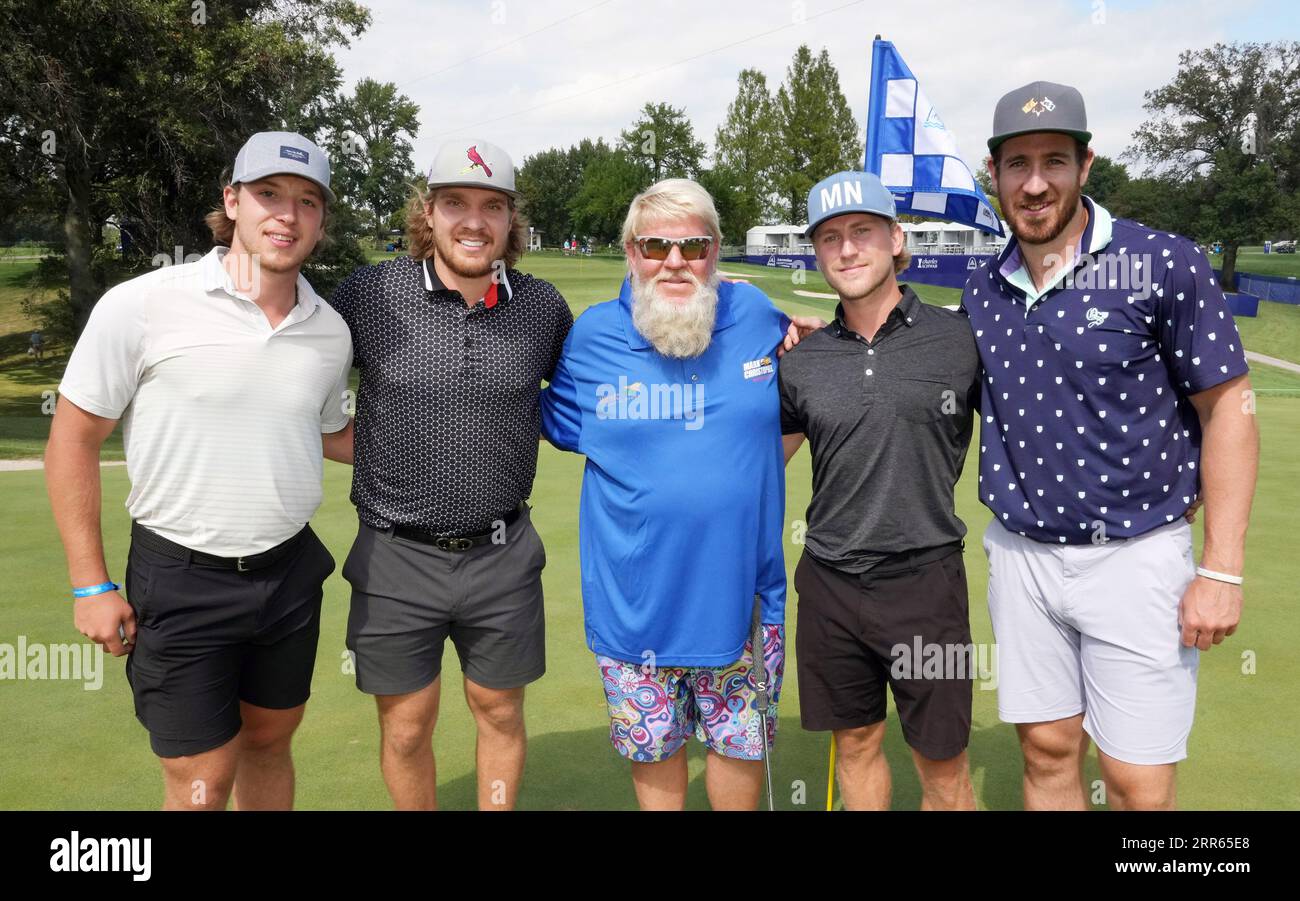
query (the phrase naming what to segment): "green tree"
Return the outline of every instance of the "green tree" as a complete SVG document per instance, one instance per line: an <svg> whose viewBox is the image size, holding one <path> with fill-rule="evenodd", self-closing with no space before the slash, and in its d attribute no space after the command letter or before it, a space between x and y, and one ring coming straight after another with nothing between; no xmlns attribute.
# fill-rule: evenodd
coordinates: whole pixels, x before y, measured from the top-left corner
<svg viewBox="0 0 1300 901"><path fill-rule="evenodd" d="M703 143L696 140L693 127L683 109L677 109L666 103L646 103L637 121L628 129L621 132L619 147L631 162L645 167L651 174L653 182L672 177L694 178L700 170L707 149Z"/></svg>
<svg viewBox="0 0 1300 901"><path fill-rule="evenodd" d="M133 222L137 243L149 252L205 248L210 242L201 218L219 200L220 174L251 132L290 126L311 132L321 122L323 104L340 82L339 70L327 48L362 32L370 14L354 0L257 0L193 7L188 0L0 0L0 33L6 36L6 52L0 55L0 159L0 171L11 168L15 156L30 160L24 184L52 184L62 222L69 302L78 329L107 284L95 256L104 223L111 218Z"/></svg>
<svg viewBox="0 0 1300 901"><path fill-rule="evenodd" d="M367 211L369 231L380 241L384 238L392 212L402 208L408 191L408 184L414 177L411 140L419 130L419 107L404 95L398 93L396 85L365 78L358 82L352 95L339 97L330 111L332 128L329 150L333 161L332 186L341 200Z"/></svg>
<svg viewBox="0 0 1300 901"><path fill-rule="evenodd" d="M841 89L838 74L825 48L815 59L807 45L800 45L788 69L786 79L777 92L776 105L780 135L775 173L775 188L780 198L780 210L790 223L799 223L807 220L806 200L808 192L817 181L839 171L861 168L864 147L858 136L858 125Z"/></svg>
<svg viewBox="0 0 1300 901"><path fill-rule="evenodd" d="M1102 155L1095 155L1086 185L1084 189L1088 196L1101 205L1108 207L1110 200L1130 179L1125 165Z"/></svg>
<svg viewBox="0 0 1300 901"><path fill-rule="evenodd" d="M738 232L741 242L747 229L760 223L773 209L771 198L780 136L776 107L768 89L765 76L755 68L740 71L736 97L728 107L727 116L716 132L714 160L716 177L735 189L734 205L728 226L734 230L730 242Z"/></svg>
<svg viewBox="0 0 1300 901"><path fill-rule="evenodd" d="M999 198L988 169L992 159L990 154L987 153L973 173L975 180L988 198L994 212L1000 219L1004 218L1002 212Z"/></svg>
<svg viewBox="0 0 1300 901"><path fill-rule="evenodd" d="M580 189L570 202L569 209L574 231L580 236L594 238L599 244L620 239L623 222L632 199L653 181L648 168L619 149L605 156L597 158L585 168Z"/></svg>
<svg viewBox="0 0 1300 901"><path fill-rule="evenodd" d="M597 160L606 158L615 152L602 140L584 139L581 143L566 150L552 148L527 157L519 171L517 186L523 197L523 210L532 226L541 232L544 243L558 244L576 231L570 207L573 199L581 189L587 167Z"/></svg>
<svg viewBox="0 0 1300 901"><path fill-rule="evenodd" d="M700 171L697 181L711 195L719 216L723 244L744 245L747 229L758 223L749 219L752 214L751 198L745 194L739 178L733 171L722 167Z"/></svg>
<svg viewBox="0 0 1300 901"><path fill-rule="evenodd" d="M1237 249L1244 243L1256 241L1284 224L1293 205L1283 198L1300 184L1299 153L1300 140L1300 42L1215 44L1212 48L1180 53L1178 72L1170 83L1145 94L1149 119L1134 133L1129 155L1145 160L1149 174L1164 174L1188 185L1201 204L1192 226L1203 240L1222 240L1224 247L1222 281L1225 290L1234 290Z"/></svg>
<svg viewBox="0 0 1300 901"><path fill-rule="evenodd" d="M1116 189L1107 200L1106 208L1114 216L1135 220L1155 230L1170 232L1188 229L1188 224L1196 220L1198 202L1196 184L1165 176L1131 178Z"/></svg>

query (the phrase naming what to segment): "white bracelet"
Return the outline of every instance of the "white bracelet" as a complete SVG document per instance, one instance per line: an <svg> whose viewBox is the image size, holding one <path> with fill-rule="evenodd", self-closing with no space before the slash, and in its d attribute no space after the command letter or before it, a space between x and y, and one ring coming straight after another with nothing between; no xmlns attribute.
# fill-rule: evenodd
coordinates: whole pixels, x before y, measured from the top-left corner
<svg viewBox="0 0 1300 901"><path fill-rule="evenodd" d="M1242 585L1244 580L1242 576L1236 576L1214 571L1198 566L1196 570L1198 575L1217 581L1235 585Z"/></svg>

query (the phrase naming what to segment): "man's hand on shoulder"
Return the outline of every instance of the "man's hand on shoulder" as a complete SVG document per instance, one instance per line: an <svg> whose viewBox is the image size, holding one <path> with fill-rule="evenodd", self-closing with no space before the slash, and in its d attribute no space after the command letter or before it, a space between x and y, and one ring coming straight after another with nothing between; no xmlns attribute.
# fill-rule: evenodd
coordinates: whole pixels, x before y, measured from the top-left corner
<svg viewBox="0 0 1300 901"><path fill-rule="evenodd" d="M791 323L781 343L777 347L776 352L779 358L800 343L804 339L813 333L826 327L827 323L819 317L797 316L791 318Z"/></svg>

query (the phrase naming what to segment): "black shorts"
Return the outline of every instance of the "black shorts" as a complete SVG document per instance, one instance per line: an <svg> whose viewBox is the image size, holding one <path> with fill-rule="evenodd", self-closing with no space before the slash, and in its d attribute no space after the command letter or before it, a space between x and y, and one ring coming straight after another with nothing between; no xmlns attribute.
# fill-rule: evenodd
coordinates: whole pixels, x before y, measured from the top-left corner
<svg viewBox="0 0 1300 901"><path fill-rule="evenodd" d="M136 641L127 660L126 673L133 691L137 717L149 732L154 753L165 758L194 755L222 746L241 730L240 701L268 709L289 709L307 702L318 644L323 582L334 569L334 559L309 527L302 529L288 554L263 569L241 572L173 559L132 541L124 589L137 618Z"/></svg>
<svg viewBox="0 0 1300 901"><path fill-rule="evenodd" d="M970 636L966 579L960 546L925 553L922 557L900 554L859 575L842 572L817 561L805 551L793 579L798 595L796 651L802 726L813 731L851 729L878 723L886 718L886 684L891 687L907 744L932 761L951 758L965 749L970 737L974 656Z"/></svg>
<svg viewBox="0 0 1300 901"><path fill-rule="evenodd" d="M520 517L505 530L503 544L486 543L465 551L444 550L362 524L342 570L353 589L346 641L354 656L358 689L373 695L398 695L417 691L431 684L440 675L445 641L450 637L460 659L463 674L477 684L494 689L517 689L540 678L545 673L545 627L542 573L547 558L526 506Z"/></svg>

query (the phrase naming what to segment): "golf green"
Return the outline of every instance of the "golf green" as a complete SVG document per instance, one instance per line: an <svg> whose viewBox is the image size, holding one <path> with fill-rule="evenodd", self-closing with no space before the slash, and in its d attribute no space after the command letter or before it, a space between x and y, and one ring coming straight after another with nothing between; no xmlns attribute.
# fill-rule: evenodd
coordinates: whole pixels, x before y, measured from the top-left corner
<svg viewBox="0 0 1300 901"><path fill-rule="evenodd" d="M1238 633L1201 658L1197 720L1179 779L1179 805L1189 809L1300 808L1297 748L1300 733L1293 716L1300 663L1290 643L1298 622L1290 517L1300 505L1300 397L1262 396L1257 404L1264 454L1247 552L1245 613ZM583 459L543 444L532 499L534 521L546 545L547 673L526 695L529 754L520 807L531 809L619 809L636 807L626 763L610 749L600 680L584 639L577 555L577 506ZM101 687L87 688L87 680L0 679L0 703L9 727L0 732L0 809L152 809L162 805L161 777L143 728L136 722L121 659L104 658ZM378 768L378 731L374 703L355 689L344 644L349 588L336 570L326 583L323 621L312 698L294 744L300 809L384 809L390 805ZM76 643L62 549L50 516L41 471L0 472L0 645ZM792 655L781 695L773 774L779 808L821 810L826 792L828 735L801 731ZM995 691L976 685L970 754L976 795L982 809L1018 809L1021 805L1021 760L1013 728L996 719ZM444 655L443 699L436 735L440 804L465 810L474 806L474 727L461 695L462 682L454 651ZM618 260L527 256L520 266L556 283L576 311L615 294L622 270ZM965 552L975 642L993 642L984 597L987 571L978 539L990 516L976 499L974 453L956 493L958 510L972 534ZM327 462L323 503L312 524L341 565L356 527L347 467ZM828 291L815 272L798 285L789 272L724 264L724 270L749 278L789 312L829 314L831 302L794 293ZM103 523L110 573L122 577L130 524L122 504L128 488L124 467L103 468ZM793 542L810 496L809 453L802 449L788 466L786 560L791 575L802 548ZM920 799L919 786L892 710L885 747L893 771L895 808L916 808ZM700 748L690 747L690 808L706 808ZM1105 806L1094 756L1085 769L1097 807ZM955 303L957 292L921 289L928 302ZM793 649L795 598L791 588L786 642Z"/></svg>

